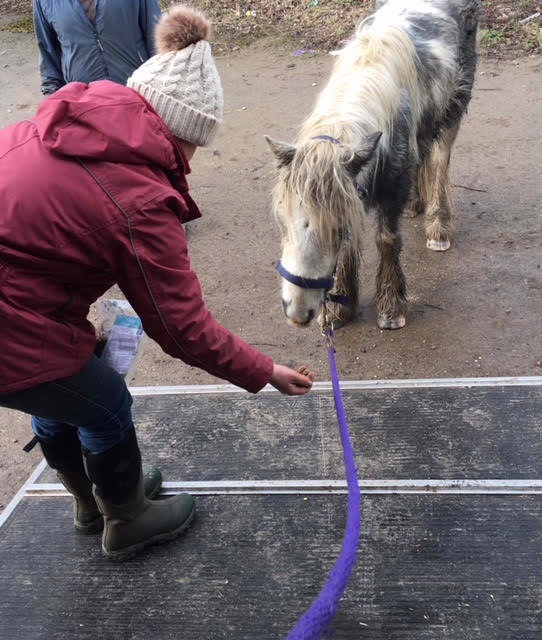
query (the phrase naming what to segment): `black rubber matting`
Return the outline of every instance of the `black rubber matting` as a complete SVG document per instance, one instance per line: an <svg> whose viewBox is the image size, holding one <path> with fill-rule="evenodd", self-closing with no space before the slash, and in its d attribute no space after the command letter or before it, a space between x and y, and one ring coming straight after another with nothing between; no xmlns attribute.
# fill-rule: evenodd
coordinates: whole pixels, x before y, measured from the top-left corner
<svg viewBox="0 0 542 640"><path fill-rule="evenodd" d="M359 389L342 392L361 478L539 478L542 455L542 386L496 386L475 388L418 388L375 390ZM158 461L166 479L183 480L255 479L260 480L327 478L343 478L344 470L332 392L320 391L304 397L292 399L273 393L253 395L239 393L163 395L134 398L136 425L144 458L150 462ZM39 481L56 482L55 476L49 471Z"/></svg>
<svg viewBox="0 0 542 640"><path fill-rule="evenodd" d="M5 640L108 639L135 640L281 640L318 593L339 552L346 518L346 495L308 495L303 492L303 480L344 477L331 393L323 390L294 401L275 394L228 394L160 395L135 398L136 419L145 459L159 463L167 480L300 480L299 495L225 495L197 496L197 519L184 538L151 550L120 566L102 558L98 537L84 537L73 530L70 497L26 493L0 529L0 639ZM426 492L418 494L365 495L358 562L329 637L338 640L540 640L542 636L542 504L540 487L542 380L541 385L371 390L348 390L344 395L361 477L398 479L407 491L409 482L418 479L500 479L504 495ZM35 485L57 481L50 471L43 472ZM531 480L539 489L521 494L521 484ZM519 483L520 489L505 493L508 482Z"/></svg>
<svg viewBox="0 0 542 640"><path fill-rule="evenodd" d="M179 640L183 639L268 640L283 638L317 593L338 553L344 524L344 496L217 496L198 499L198 519L183 539L157 548L124 565L116 565L100 557L98 540L73 533L69 500L62 498L25 499L3 530L0 551L0 583L2 587L0 637L26 640L81 639ZM363 532L357 565L334 626L334 639L404 640L540 640L542 628L542 504L538 496L401 496L371 496L365 499Z"/></svg>

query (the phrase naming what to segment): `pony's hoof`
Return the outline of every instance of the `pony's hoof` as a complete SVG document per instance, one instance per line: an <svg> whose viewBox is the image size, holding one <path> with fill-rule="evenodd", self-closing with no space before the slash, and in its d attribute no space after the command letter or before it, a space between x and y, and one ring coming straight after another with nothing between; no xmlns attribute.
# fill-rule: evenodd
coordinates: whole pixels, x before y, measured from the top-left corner
<svg viewBox="0 0 542 640"><path fill-rule="evenodd" d="M399 329L405 326L406 323L406 319L404 315L392 316L389 314L379 314L377 318L377 324L380 329Z"/></svg>
<svg viewBox="0 0 542 640"><path fill-rule="evenodd" d="M426 246L433 251L437 251L442 252L447 250L450 248L451 244L449 240L441 240L427 239Z"/></svg>

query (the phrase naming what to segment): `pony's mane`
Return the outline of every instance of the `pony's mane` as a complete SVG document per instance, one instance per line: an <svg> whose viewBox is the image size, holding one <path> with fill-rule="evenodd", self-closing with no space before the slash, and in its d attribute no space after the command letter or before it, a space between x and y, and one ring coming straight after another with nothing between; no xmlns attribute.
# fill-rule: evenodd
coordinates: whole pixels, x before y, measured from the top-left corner
<svg viewBox="0 0 542 640"><path fill-rule="evenodd" d="M393 131L393 122L401 103L401 96L406 92L409 98L413 121L418 120L423 103L418 80L416 50L405 29L398 19L395 24L378 20L367 19L359 25L354 35L337 58L328 83L320 95L313 111L302 125L298 138L301 141L321 133L329 133L328 128L338 129L344 145L356 150L368 134L378 131L383 133L379 146L382 154L388 150Z"/></svg>

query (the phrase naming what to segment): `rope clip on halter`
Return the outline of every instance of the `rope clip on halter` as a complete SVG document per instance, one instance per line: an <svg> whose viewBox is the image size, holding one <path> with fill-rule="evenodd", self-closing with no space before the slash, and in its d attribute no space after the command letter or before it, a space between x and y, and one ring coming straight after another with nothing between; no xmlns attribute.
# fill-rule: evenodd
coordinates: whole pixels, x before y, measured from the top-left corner
<svg viewBox="0 0 542 640"><path fill-rule="evenodd" d="M328 304L327 295L324 299L322 311L321 333L324 337L326 342L326 346L332 348L335 352L334 339L334 326L331 312L330 312Z"/></svg>

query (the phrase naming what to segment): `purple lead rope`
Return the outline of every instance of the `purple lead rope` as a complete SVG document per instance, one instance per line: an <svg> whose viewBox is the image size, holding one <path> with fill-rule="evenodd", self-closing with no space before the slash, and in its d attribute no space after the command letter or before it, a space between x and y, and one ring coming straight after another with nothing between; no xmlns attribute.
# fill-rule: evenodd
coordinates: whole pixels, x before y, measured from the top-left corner
<svg viewBox="0 0 542 640"><path fill-rule="evenodd" d="M328 629L337 611L341 599L356 561L356 557L361 525L361 497L354 454L349 434L346 416L342 400L336 364L332 330L328 328L326 335L328 342L328 353L335 404L343 450L348 488L348 511L346 527L341 552L320 593L287 637L287 640L319 640Z"/></svg>

